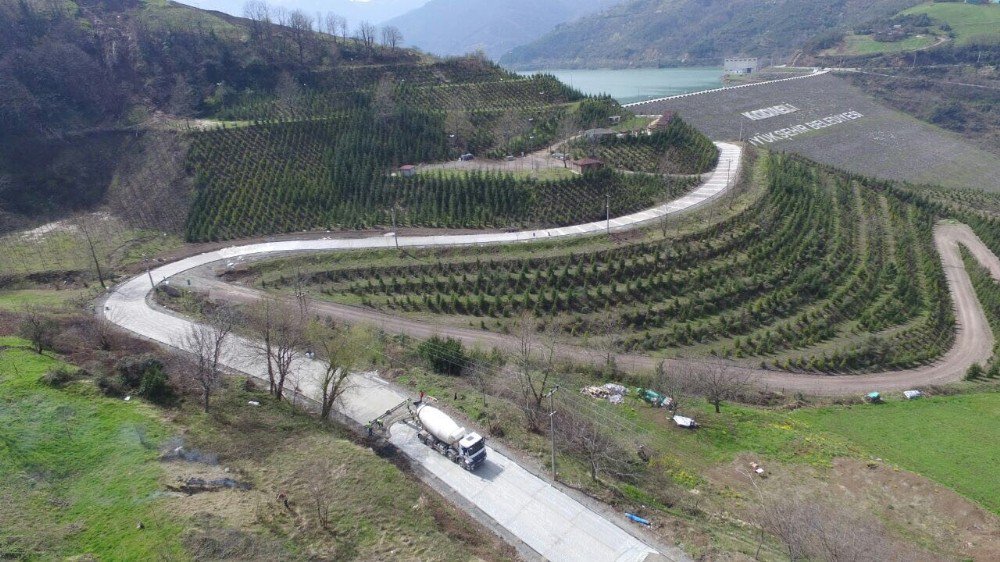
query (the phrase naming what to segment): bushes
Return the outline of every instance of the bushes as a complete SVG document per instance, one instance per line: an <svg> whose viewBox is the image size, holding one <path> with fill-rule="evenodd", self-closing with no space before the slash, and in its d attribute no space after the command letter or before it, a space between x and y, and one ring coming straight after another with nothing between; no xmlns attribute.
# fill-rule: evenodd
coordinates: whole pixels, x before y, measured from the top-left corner
<svg viewBox="0 0 1000 562"><path fill-rule="evenodd" d="M80 373L67 367L60 367L46 373L40 379L43 384L55 388L62 388L74 380L80 377Z"/></svg>
<svg viewBox="0 0 1000 562"><path fill-rule="evenodd" d="M430 363L432 369L439 374L455 376L461 375L468 363L469 359L461 342L450 337L443 339L438 336L434 336L418 345L418 355Z"/></svg>
<svg viewBox="0 0 1000 562"><path fill-rule="evenodd" d="M133 393L155 404L163 406L170 406L176 403L178 399L177 393L170 383L163 364L159 359L148 355L125 358L119 361L115 368L116 376L101 375L96 382L98 387L105 396L120 397Z"/></svg>
<svg viewBox="0 0 1000 562"><path fill-rule="evenodd" d="M138 395L147 400L155 404L163 406L169 406L174 404L178 398L170 383L167 375L164 371L162 365L157 363L144 373L138 391Z"/></svg>

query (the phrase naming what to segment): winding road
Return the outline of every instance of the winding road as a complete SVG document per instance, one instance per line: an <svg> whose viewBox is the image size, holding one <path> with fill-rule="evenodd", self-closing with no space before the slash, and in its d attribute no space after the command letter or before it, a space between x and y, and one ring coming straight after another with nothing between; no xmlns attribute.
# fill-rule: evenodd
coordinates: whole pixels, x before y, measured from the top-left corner
<svg viewBox="0 0 1000 562"><path fill-rule="evenodd" d="M553 560L688 560L679 548L660 545L618 515L554 486L497 451L490 448L488 464L471 474L419 443L412 428L397 424L390 440L433 480L479 516L492 523L500 534L519 544L522 554ZM431 236L346 238L283 241L226 248L182 259L126 281L115 288L104 303L103 314L114 323L142 337L184 350L183 337L195 325L192 321L155 307L148 301L152 282L158 283L212 264L250 256L275 255L292 252L370 249L400 247L414 248L504 244L594 235L608 231L632 229L699 206L724 192L738 178L742 151L738 145L717 143L721 152L718 167L702 185L678 200L635 214L589 224L521 232ZM954 347L937 365L906 371L847 377L830 377L752 370L757 382L771 387L820 394L844 394L876 389L886 390L958 380L971 362L981 362L992 354L993 338L958 252L958 243L965 245L1000 280L1000 261L964 225L938 225L935 236L956 308L959 329ZM430 325L356 308L316 302L317 310L345 320L374 323L386 329L423 337L433 334L451 335L472 343L509 347L512 341L502 335ZM372 372L353 375L354 384L339 406L340 412L362 425L408 397ZM266 379L266 370L246 339L233 338L221 360L228 368ZM318 362L302 359L295 367L300 393L317 397L316 378L323 368ZM649 369L658 361L649 357L620 354L619 365L627 369ZM577 346L560 346L559 355L576 359L593 357L593 353ZM251 289L232 286L222 289L235 298L257 298ZM696 369L704 363L671 360L669 367Z"/></svg>
<svg viewBox="0 0 1000 562"><path fill-rule="evenodd" d="M606 508L574 496L532 473L495 449L489 448L487 464L471 474L419 442L411 426L396 424L390 440L411 459L433 485L441 484L473 513L485 517L504 536L519 546L523 555L551 560L639 561L654 560L689 560L681 549L657 544L651 536L637 537L638 529L619 514L604 513ZM416 248L503 244L568 238L632 229L702 205L731 187L739 173L742 151L736 144L716 143L721 151L718 165L705 182L680 199L641 212L604 221L566 227L517 232L430 236L343 238L283 241L226 248L182 259L133 278L116 287L106 300L102 312L110 321L142 337L189 352L183 338L196 324L190 320L153 307L148 298L153 285L203 266L246 256L259 256L295 252L390 248L395 247ZM338 412L362 425L409 397L372 373L352 374L352 386L339 403ZM236 336L229 341L221 361L227 368L266 380L266 367L255 353L252 341ZM299 392L312 398L321 395L316 382L323 370L321 363L304 358L293 366Z"/></svg>

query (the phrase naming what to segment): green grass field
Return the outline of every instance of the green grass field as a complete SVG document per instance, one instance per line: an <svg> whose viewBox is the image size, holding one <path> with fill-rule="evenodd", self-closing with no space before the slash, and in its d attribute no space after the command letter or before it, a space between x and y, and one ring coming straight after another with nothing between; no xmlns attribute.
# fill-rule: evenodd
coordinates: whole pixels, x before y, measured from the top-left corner
<svg viewBox="0 0 1000 562"><path fill-rule="evenodd" d="M876 406L862 406L799 410L788 417L816 430L839 435L863 448L866 452L933 479L976 501L995 513L1000 513L1000 446L1000 393L993 392L921 399L916 401L892 401Z"/></svg>
<svg viewBox="0 0 1000 562"><path fill-rule="evenodd" d="M912 36L900 41L890 42L883 42L875 40L871 35L851 35L845 37L842 49L835 49L826 53L829 54L868 55L873 54L903 52L924 48L933 45L936 41L936 37L929 35Z"/></svg>
<svg viewBox="0 0 1000 562"><path fill-rule="evenodd" d="M98 559L176 559L184 557L178 538L183 529L179 523L156 508L162 470L158 464L156 444L165 436L165 427L152 407L137 401L127 402L101 397L90 383L78 383L60 391L41 384L38 378L61 363L19 347L0 351L0 475L0 558L61 557L88 554ZM19 346L27 343L13 338L0 338L0 346ZM136 529L140 520L146 528Z"/></svg>
<svg viewBox="0 0 1000 562"><path fill-rule="evenodd" d="M91 380L80 380L58 390L41 383L40 376L64 363L26 349L27 342L15 337L0 338L0 559L170 560L205 559L350 559L461 560L473 555L483 560L504 560L511 556L499 542L387 460L345 438L347 434L293 408L238 385L217 394L211 414L202 413L197 400L187 400L175 409L162 410L137 399L127 401L103 397ZM159 461L164 442L182 434L185 447L215 455L236 478L252 483L253 490L206 493L179 498L164 492L174 478L221 470L221 466ZM315 515L318 497L330 515L329 529L320 528ZM287 492L292 506L286 510L273 499L279 489ZM248 406L250 400L260 401L259 407Z"/></svg>
<svg viewBox="0 0 1000 562"><path fill-rule="evenodd" d="M0 273L29 274L42 272L83 271L94 275L94 262L86 236L78 227L69 222L64 222L62 227L47 233L34 235L17 233L0 237ZM106 275L118 267L142 261L144 255L155 256L181 246L181 241L175 236L160 232L130 229L116 219L96 220L88 219L88 226L101 267Z"/></svg>
<svg viewBox="0 0 1000 562"><path fill-rule="evenodd" d="M85 289L74 289L58 291L31 289L26 290L4 291L0 292L0 310L17 311L23 310L27 306L34 306L49 309L62 309L76 302L84 300L94 295L93 291Z"/></svg>
<svg viewBox="0 0 1000 562"><path fill-rule="evenodd" d="M925 14L934 19L948 24L956 35L956 43L961 46L982 39L1000 40L1000 5L977 5L958 3L927 3L902 12L902 14Z"/></svg>

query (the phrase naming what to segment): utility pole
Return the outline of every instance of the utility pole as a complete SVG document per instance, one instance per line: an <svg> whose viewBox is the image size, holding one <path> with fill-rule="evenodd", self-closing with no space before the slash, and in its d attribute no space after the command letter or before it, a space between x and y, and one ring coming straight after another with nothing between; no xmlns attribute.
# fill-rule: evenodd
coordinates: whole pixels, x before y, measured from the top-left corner
<svg viewBox="0 0 1000 562"><path fill-rule="evenodd" d="M392 223L393 229L393 236L395 244L396 250L399 250L398 238L398 234L396 220L396 206L394 205L391 210Z"/></svg>
<svg viewBox="0 0 1000 562"><path fill-rule="evenodd" d="M557 384L544 396L548 397L550 402L550 413L549 411L550 425L551 451L552 477L553 482L557 481L556 458L554 422L554 416L555 415L553 394L560 388Z"/></svg>
<svg viewBox="0 0 1000 562"><path fill-rule="evenodd" d="M610 238L610 194L606 194L606 212L607 228L607 232Z"/></svg>
<svg viewBox="0 0 1000 562"><path fill-rule="evenodd" d="M151 288L154 289L156 288L155 282L153 280L149 263L148 257L143 253L143 261L146 267L146 271L151 284Z"/></svg>

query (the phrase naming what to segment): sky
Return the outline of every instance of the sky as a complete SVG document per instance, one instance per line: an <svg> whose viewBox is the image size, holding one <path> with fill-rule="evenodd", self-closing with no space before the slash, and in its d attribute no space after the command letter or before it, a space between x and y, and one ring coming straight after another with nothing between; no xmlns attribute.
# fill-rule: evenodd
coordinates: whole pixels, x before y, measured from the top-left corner
<svg viewBox="0 0 1000 562"><path fill-rule="evenodd" d="M366 20L375 25L424 5L428 0L267 0L269 4L283 7L289 10L300 9L313 17L318 11L324 14L332 12L347 18L349 25L352 29L361 21ZM178 0L182 3L200 8L216 10L242 17L244 0Z"/></svg>

